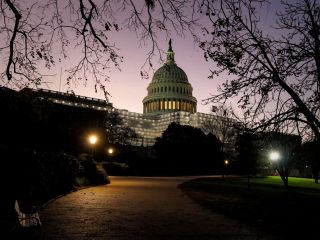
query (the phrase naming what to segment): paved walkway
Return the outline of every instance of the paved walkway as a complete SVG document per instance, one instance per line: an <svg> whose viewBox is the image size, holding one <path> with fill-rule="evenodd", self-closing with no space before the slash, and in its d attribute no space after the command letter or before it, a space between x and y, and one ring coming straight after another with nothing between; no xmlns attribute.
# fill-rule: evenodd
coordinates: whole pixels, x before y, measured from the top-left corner
<svg viewBox="0 0 320 240"><path fill-rule="evenodd" d="M111 177L111 185L94 187L75 192L56 200L40 212L40 216L43 226L25 239L102 239L115 240L162 239L167 240L176 239L196 240L216 239L232 240L243 239L267 239L258 236L256 232L239 223L208 211L192 201L177 188L178 184L188 179L186 178L150 178L128 177Z"/></svg>

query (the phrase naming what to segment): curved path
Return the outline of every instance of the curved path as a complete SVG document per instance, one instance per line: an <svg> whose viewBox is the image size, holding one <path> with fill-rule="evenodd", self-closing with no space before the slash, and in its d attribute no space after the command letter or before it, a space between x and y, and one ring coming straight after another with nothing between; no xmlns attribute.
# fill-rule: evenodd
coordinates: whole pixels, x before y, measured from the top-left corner
<svg viewBox="0 0 320 240"><path fill-rule="evenodd" d="M31 235L29 239L102 239L115 240L162 239L167 240L176 239L196 240L216 239L232 240L241 239L264 239L254 231L239 223L208 211L192 201L178 189L177 185L189 179L188 177L168 178L117 177L111 177L111 185L94 187L75 192L58 199L42 210L40 214L43 226Z"/></svg>

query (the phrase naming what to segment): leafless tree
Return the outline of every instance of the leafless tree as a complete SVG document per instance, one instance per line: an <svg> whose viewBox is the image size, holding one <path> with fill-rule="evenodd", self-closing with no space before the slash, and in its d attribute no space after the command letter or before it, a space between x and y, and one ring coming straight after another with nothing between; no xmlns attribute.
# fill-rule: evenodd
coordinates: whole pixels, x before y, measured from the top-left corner
<svg viewBox="0 0 320 240"><path fill-rule="evenodd" d="M136 132L128 126L125 124L123 119L120 115L118 111L119 110L113 109L112 110L107 112L105 119L106 124L105 127L106 127L107 139L109 143L114 144L126 145L129 144L139 137L138 136Z"/></svg>
<svg viewBox="0 0 320 240"><path fill-rule="evenodd" d="M301 146L301 137L296 135L286 134L278 132L269 132L263 134L262 139L263 144L266 151L275 150L279 152L279 159L273 163L274 167L278 173L282 180L286 189L288 188L289 184L289 174L290 170L294 164L296 155L298 151Z"/></svg>
<svg viewBox="0 0 320 240"><path fill-rule="evenodd" d="M264 130L271 126L286 132L294 131L304 136L309 134L320 140L320 127L319 114L320 100L319 96L320 80L320 1L312 0L282 1L282 9L277 14L277 21L273 32L267 33L261 26L260 13L268 2L261 0L226 0L224 1L204 1L202 8L207 14L210 24L202 29L206 39L200 41L200 46L204 51L207 60L212 60L217 64L218 70L212 70L212 77L226 71L230 74L230 79L225 81L219 89L220 93L207 99L208 102L224 102L230 98L236 97L238 101L238 106L245 110L246 117L250 117L257 127ZM281 34L271 34L278 29Z"/></svg>
<svg viewBox="0 0 320 240"><path fill-rule="evenodd" d="M0 0L0 56L1 62L0 73L1 85L7 85L21 88L28 85L37 86L45 81L49 70L60 61L68 62L71 66L67 71L67 83L94 81L96 89L101 88L108 95L105 83L109 81L107 69L112 68L118 68L123 59L119 54L117 46L111 39L114 32L127 28L133 31L141 41L141 44L149 44L150 48L146 62L152 67L152 59L154 55L162 52L158 44L158 34L169 36L173 33L182 35L187 31L191 30L195 23L193 16L194 2L183 0L161 0L157 1L151 0L140 1L124 0L119 1L113 0L106 1L100 0L48 0L42 1L32 0L28 1L6 0ZM74 56L75 51L81 56L77 60ZM146 72L141 72L142 76Z"/></svg>
<svg viewBox="0 0 320 240"><path fill-rule="evenodd" d="M104 84L108 79L108 69L113 67L118 68L122 60L115 43L111 40L113 32L128 28L134 31L143 44L149 43L150 48L146 63L152 67L152 57L161 51L158 45L158 35L170 36L173 32L182 35L189 31L201 45L206 59L215 61L218 70L212 70L212 76L227 71L231 79L225 81L220 88L220 93L207 99L208 102L220 102L233 97L237 97L239 106L245 110L246 117L251 117L258 127L266 128L270 126L298 132L302 135L309 134L320 140L319 100L320 82L320 3L315 0L282 1L282 10L278 12L274 31L278 30L282 35L276 36L272 31L268 34L261 28L260 11L269 2L262 0L191 0L147 0L138 2L130 0L115 1L89 0L60 0L30 1L0 0L0 46L1 70L0 77L2 85L11 84L21 87L31 83L36 86L43 82L47 73L44 69L51 69L57 62L69 60L72 64L68 71L67 83L92 80L97 88L102 88L108 94ZM80 59L72 59L74 50L82 54ZM200 35L197 29L199 23L203 23Z"/></svg>
<svg viewBox="0 0 320 240"><path fill-rule="evenodd" d="M219 107L213 106L212 109L212 114L214 117L210 120L209 120L202 124L201 129L203 132L208 133L210 132L217 136L221 142L221 150L225 155L226 153L226 145L230 144L234 139L235 133L235 128L234 128L237 123L234 117L234 113L232 107L227 107L224 105L217 106Z"/></svg>

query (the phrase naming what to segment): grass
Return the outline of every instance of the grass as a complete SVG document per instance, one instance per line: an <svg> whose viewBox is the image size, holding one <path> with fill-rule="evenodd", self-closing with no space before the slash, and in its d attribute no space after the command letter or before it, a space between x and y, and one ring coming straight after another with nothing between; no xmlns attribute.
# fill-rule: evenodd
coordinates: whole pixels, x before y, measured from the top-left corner
<svg viewBox="0 0 320 240"><path fill-rule="evenodd" d="M201 178L189 181L184 183L179 186L188 196L210 210L223 214L229 217L248 224L257 228L266 233L281 237L281 239L304 239L307 237L319 236L317 226L320 219L320 184L315 184L312 179L293 178L289 178L289 190L286 191L280 178L272 176L273 177L251 178L251 191L247 187L247 179L238 177L227 178L223 179L219 178Z"/></svg>

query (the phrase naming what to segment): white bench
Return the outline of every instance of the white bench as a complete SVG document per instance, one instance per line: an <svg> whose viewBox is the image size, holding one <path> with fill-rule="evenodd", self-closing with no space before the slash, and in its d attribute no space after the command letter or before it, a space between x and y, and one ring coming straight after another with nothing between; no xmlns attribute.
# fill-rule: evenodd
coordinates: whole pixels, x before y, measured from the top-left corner
<svg viewBox="0 0 320 240"><path fill-rule="evenodd" d="M41 223L39 215L37 211L35 210L31 213L24 213L21 211L17 200L15 202L15 209L18 215L18 219L21 227L37 227L41 226Z"/></svg>

